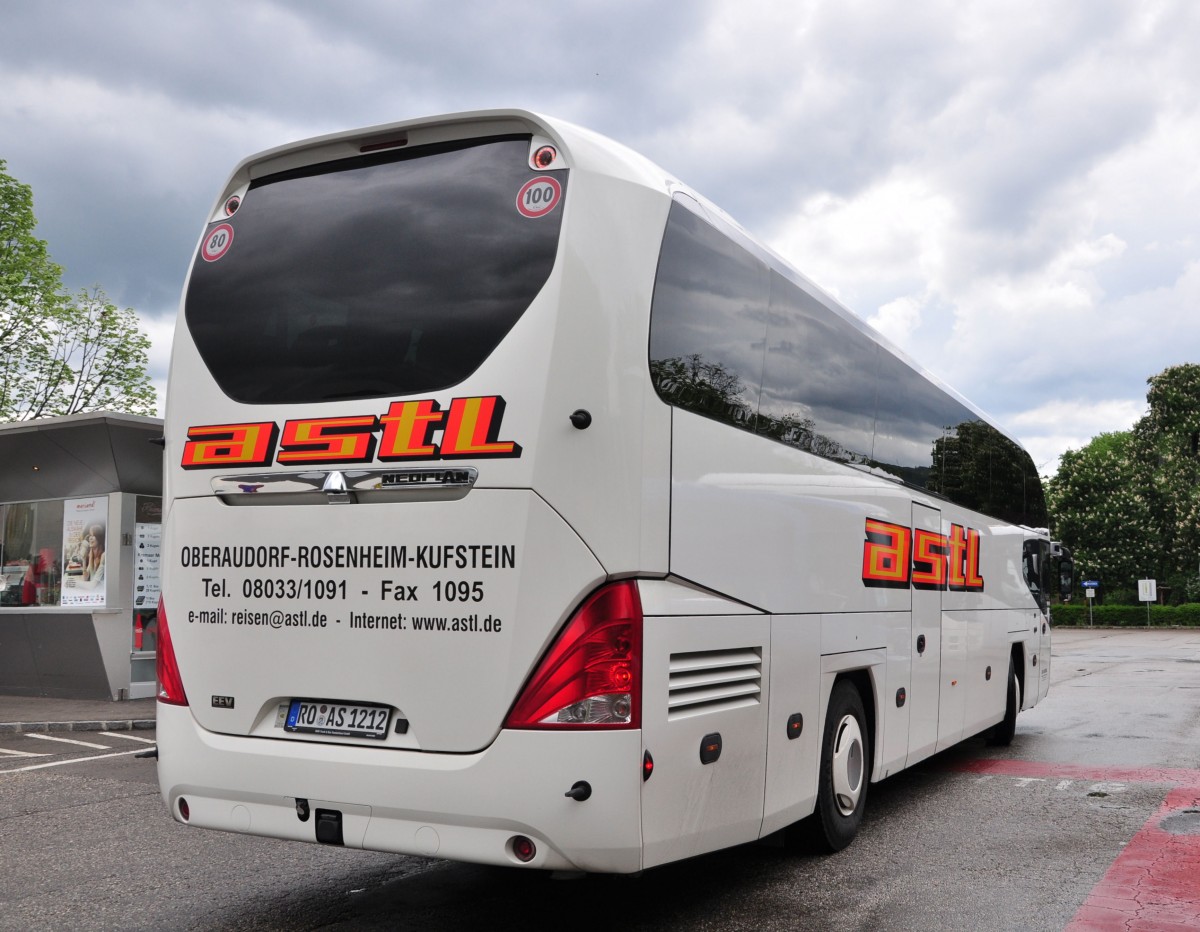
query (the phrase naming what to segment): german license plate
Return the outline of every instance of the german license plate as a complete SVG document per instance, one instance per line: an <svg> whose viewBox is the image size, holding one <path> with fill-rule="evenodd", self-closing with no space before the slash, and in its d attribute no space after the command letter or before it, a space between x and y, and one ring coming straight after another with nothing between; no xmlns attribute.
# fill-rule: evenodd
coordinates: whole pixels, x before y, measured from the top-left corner
<svg viewBox="0 0 1200 932"><path fill-rule="evenodd" d="M336 702L321 700L293 699L290 704L284 726L285 731L365 738L384 739L387 735L391 709L383 706L355 703Z"/></svg>

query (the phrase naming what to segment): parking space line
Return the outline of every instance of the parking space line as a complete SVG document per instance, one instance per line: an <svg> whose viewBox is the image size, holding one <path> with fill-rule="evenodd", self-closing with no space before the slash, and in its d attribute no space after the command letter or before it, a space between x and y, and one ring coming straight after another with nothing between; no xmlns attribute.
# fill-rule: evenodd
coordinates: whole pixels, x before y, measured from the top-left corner
<svg viewBox="0 0 1200 932"><path fill-rule="evenodd" d="M110 746L52 735L42 733L28 732L25 736L37 739L65 743L100 750L108 750Z"/></svg>
<svg viewBox="0 0 1200 932"><path fill-rule="evenodd" d="M29 752L7 749L0 748L0 754L4 754L16 757L31 757L50 756L46 753Z"/></svg>
<svg viewBox="0 0 1200 932"><path fill-rule="evenodd" d="M116 733L112 732L99 732L102 736L117 738L149 744L155 744L157 740L120 732Z"/></svg>
<svg viewBox="0 0 1200 932"><path fill-rule="evenodd" d="M0 775L5 774L23 772L105 759L122 756L127 756L142 753L139 748L102 755L97 755L32 765L6 770L0 770Z"/></svg>

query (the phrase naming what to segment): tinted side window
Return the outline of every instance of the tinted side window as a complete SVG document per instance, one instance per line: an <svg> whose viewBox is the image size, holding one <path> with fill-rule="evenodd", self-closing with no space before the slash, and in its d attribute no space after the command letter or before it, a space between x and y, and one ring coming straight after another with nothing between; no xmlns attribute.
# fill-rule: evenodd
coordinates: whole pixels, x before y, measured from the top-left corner
<svg viewBox="0 0 1200 932"><path fill-rule="evenodd" d="M939 385L879 344L869 331L847 319L784 275L769 267L678 200L672 206L664 238L652 306L649 365L658 394L669 403L769 437L823 457L886 472L911 485L1011 523L1045 526L1045 506L1041 484L1027 453Z"/></svg>
<svg viewBox="0 0 1200 932"><path fill-rule="evenodd" d="M954 397L892 354L881 350L879 368L879 406L872 463L910 484L937 494L957 504L1017 524L1044 526L1046 522L1041 484L1028 453Z"/></svg>
<svg viewBox="0 0 1200 932"><path fill-rule="evenodd" d="M939 468L930 479L929 488L954 502L1012 523L1035 527L1046 527L1047 519L1043 488L1031 458L1025 450L986 422L976 420L959 424L957 429L935 442L933 459Z"/></svg>
<svg viewBox="0 0 1200 932"><path fill-rule="evenodd" d="M873 454L874 464L918 487L941 491L931 479L941 468L939 451L935 451L935 443L954 436L960 425L979 422L979 416L888 351L881 351L878 369L879 408Z"/></svg>
<svg viewBox="0 0 1200 932"><path fill-rule="evenodd" d="M262 178L251 186L236 213L226 221L234 233L226 250L216 258L197 256L186 299L185 317L200 354L223 391L236 400L252 403L292 403L399 395L440 390L459 383L478 367L509 331L547 280L555 260L567 180L565 171L552 174L561 191L553 209L537 217L524 216L517 208L518 191L537 174L528 167L528 136L436 146L339 161Z"/></svg>
<svg viewBox="0 0 1200 932"><path fill-rule="evenodd" d="M652 305L649 364L657 391L668 403L752 430L760 395L770 276L766 265L703 220L678 200L672 205L664 237Z"/></svg>
<svg viewBox="0 0 1200 932"><path fill-rule="evenodd" d="M845 462L866 463L871 454L876 402L875 371L879 348L851 324L829 310L795 284L772 271L765 367L758 431L818 455Z"/></svg>

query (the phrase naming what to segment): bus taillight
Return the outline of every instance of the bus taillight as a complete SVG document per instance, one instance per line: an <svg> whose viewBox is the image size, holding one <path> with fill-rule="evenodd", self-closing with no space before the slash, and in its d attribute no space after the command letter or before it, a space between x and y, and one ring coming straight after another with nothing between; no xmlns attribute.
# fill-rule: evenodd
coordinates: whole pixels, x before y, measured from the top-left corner
<svg viewBox="0 0 1200 932"><path fill-rule="evenodd" d="M636 582L627 580L600 588L582 604L525 685L505 723L508 728L640 728L642 613Z"/></svg>
<svg viewBox="0 0 1200 932"><path fill-rule="evenodd" d="M163 599L160 597L158 605L158 637L156 661L157 677L159 682L158 701L163 703L186 706L188 702L179 670L171 638Z"/></svg>

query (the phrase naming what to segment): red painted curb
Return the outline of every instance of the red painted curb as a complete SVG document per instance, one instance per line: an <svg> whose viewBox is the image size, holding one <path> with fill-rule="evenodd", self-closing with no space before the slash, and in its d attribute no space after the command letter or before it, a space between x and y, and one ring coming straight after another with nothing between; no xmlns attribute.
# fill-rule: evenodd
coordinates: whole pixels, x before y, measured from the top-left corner
<svg viewBox="0 0 1200 932"><path fill-rule="evenodd" d="M1195 787L1171 791L1160 808L1131 840L1087 898L1067 928L1071 932L1086 930L1118 930L1122 932L1173 932L1200 929L1200 834L1173 834L1160 827L1168 816L1189 811L1200 813L1200 792Z"/></svg>
<svg viewBox="0 0 1200 932"><path fill-rule="evenodd" d="M1116 783L1146 783L1172 786L1161 806L1132 838L1088 896L1066 928L1068 932L1193 932L1200 927L1200 834L1175 834L1161 827L1167 817L1190 813L1200 820L1200 770L1151 767L1129 768L1014 760L980 759L954 764L950 769L960 772L1037 779L1061 779Z"/></svg>

